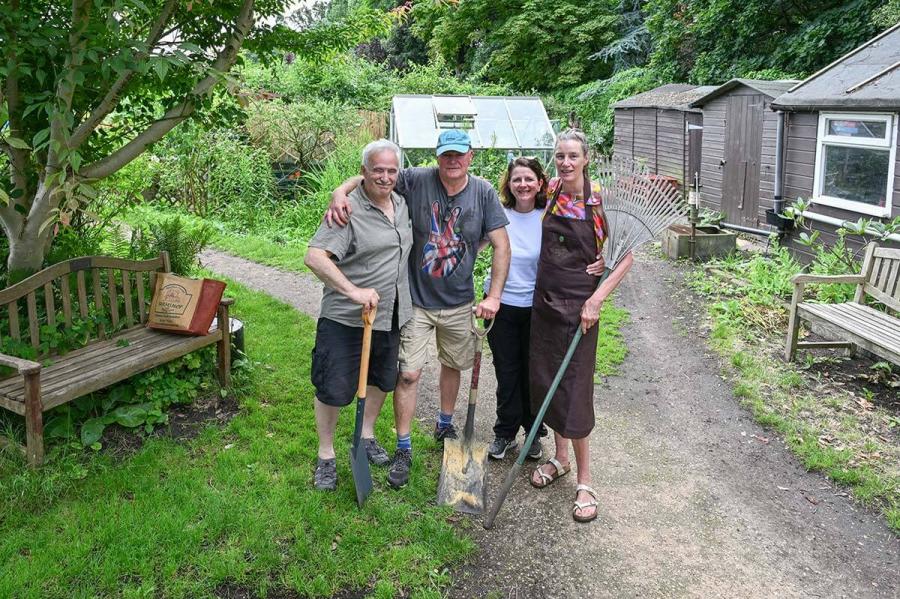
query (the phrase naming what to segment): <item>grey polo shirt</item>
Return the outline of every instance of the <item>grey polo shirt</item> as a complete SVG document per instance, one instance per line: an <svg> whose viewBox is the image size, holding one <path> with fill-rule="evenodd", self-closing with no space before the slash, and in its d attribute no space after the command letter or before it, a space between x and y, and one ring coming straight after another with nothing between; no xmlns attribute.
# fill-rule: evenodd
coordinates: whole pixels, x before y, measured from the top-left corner
<svg viewBox="0 0 900 599"><path fill-rule="evenodd" d="M380 299L373 329L390 331L396 299L398 324L402 326L412 315L408 276L408 260L412 245L412 227L406 202L402 195L393 192L394 222L390 221L384 213L372 204L366 195L363 186L359 185L348 197L353 215L346 227L329 227L322 223L308 246L331 252L333 260L341 271L354 285L364 288L373 288L378 292ZM348 326L362 327L361 306L335 290L325 285L321 306L320 316Z"/></svg>

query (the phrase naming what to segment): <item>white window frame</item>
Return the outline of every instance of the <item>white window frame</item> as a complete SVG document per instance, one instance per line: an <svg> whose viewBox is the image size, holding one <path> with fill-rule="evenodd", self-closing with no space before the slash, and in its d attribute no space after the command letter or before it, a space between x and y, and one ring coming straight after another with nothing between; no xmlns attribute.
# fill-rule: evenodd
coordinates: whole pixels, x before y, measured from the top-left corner
<svg viewBox="0 0 900 599"><path fill-rule="evenodd" d="M897 144L897 115L889 113L855 113L832 112L819 114L817 138L812 203L829 206L877 217L891 217ZM856 148L881 148L889 150L889 158L887 178L886 203L884 207L822 194L822 189L824 184L825 146L836 146ZM828 120L858 120L881 121L886 123L886 134L887 140L867 138L854 138L846 136L826 135L826 127Z"/></svg>

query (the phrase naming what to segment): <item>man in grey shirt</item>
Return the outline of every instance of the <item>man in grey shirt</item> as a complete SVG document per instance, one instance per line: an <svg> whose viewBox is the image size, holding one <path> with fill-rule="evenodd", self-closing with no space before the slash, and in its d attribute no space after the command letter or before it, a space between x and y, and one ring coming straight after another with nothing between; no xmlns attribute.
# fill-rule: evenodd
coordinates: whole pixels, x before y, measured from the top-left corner
<svg viewBox="0 0 900 599"><path fill-rule="evenodd" d="M505 228L508 221L493 187L485 179L467 174L474 154L466 131L454 129L441 132L436 147L438 167L403 169L398 179L397 190L407 198L413 229L413 248L409 265L413 317L401 330L400 373L394 397L398 442L388 481L394 488L406 484L411 463L410 424L414 414L418 381L426 358L428 342L433 332L436 338L441 366L439 383L441 405L434 431L436 439L457 438L452 419L460 384L460 371L471 367L474 355L472 335L473 271L479 243L486 238L494 248L491 285L488 294L475 308L477 317L489 319L496 314L509 266L510 248ZM350 222L353 208L345 196L360 182L358 177L344 182L333 194L331 207L326 213L326 221L342 226Z"/></svg>
<svg viewBox="0 0 900 599"><path fill-rule="evenodd" d="M362 154L362 183L348 197L357 214L351 225L338 229L322 225L310 242L304 263L325 283L312 360L311 378L316 391L315 410L319 447L314 482L317 489L334 490L337 481L333 440L339 409L353 401L359 376L362 334L362 313L377 307L373 330L365 411L361 436L369 461L384 466L390 461L387 453L374 438L374 425L387 393L394 390L397 381L400 328L412 317L408 280L408 261L412 244L412 228L405 199L393 191L398 177L400 152L396 145L386 140L378 140L367 145Z"/></svg>

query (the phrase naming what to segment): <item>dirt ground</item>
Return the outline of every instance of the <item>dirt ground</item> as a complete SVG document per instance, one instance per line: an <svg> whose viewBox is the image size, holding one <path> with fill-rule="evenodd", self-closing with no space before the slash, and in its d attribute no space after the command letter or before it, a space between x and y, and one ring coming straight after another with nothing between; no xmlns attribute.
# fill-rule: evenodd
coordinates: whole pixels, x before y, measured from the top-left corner
<svg viewBox="0 0 900 599"><path fill-rule="evenodd" d="M591 436L593 485L600 493L599 520L586 525L574 522L570 516L575 484L574 472L541 491L531 488L523 477L514 487L491 532L483 530L478 519L462 521L481 549L468 563L454 571L449 597L543 598L602 597L899 597L900 589L900 540L888 529L880 515L859 506L821 475L808 473L773 434L757 425L734 397L715 356L706 348L698 318L703 309L683 286L681 267L657 258L655 252L642 252L619 291L617 301L631 312L632 320L623 330L629 353L618 374L595 388L596 427ZM316 315L320 287L312 277L287 273L212 251L201 257L207 267ZM477 421L477 438L489 442L493 423L495 379L489 356L485 356ZM436 359L430 359L420 388L417 417L429 427L437 410ZM488 496L492 496L512 461L510 456L502 463L491 463ZM457 403L457 419L463 418L463 399ZM468 377L464 374L461 398L467 393Z"/></svg>

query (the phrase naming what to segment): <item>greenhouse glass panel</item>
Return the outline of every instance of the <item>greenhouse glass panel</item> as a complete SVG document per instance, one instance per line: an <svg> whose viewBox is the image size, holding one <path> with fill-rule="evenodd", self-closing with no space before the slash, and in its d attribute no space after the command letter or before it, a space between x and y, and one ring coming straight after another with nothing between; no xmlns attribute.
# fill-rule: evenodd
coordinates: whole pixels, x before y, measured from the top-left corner
<svg viewBox="0 0 900 599"><path fill-rule="evenodd" d="M500 148L504 149L521 147L515 135L510 118L505 99L499 98L475 97L473 101L478 111L475 123L475 127L479 134L481 143L478 147L487 148Z"/></svg>
<svg viewBox="0 0 900 599"><path fill-rule="evenodd" d="M525 148L552 148L556 139L540 98L508 98L507 102L514 127L521 146Z"/></svg>
<svg viewBox="0 0 900 599"><path fill-rule="evenodd" d="M540 99L535 97L493 97L398 95L393 98L391 116L391 137L402 149L433 149L441 129L461 128L469 131L474 148L494 148L504 150L535 151L551 149L555 140L554 133Z"/></svg>
<svg viewBox="0 0 900 599"><path fill-rule="evenodd" d="M430 96L396 96L393 100L392 116L395 120L396 143L402 148L435 148L438 133L432 103Z"/></svg>

